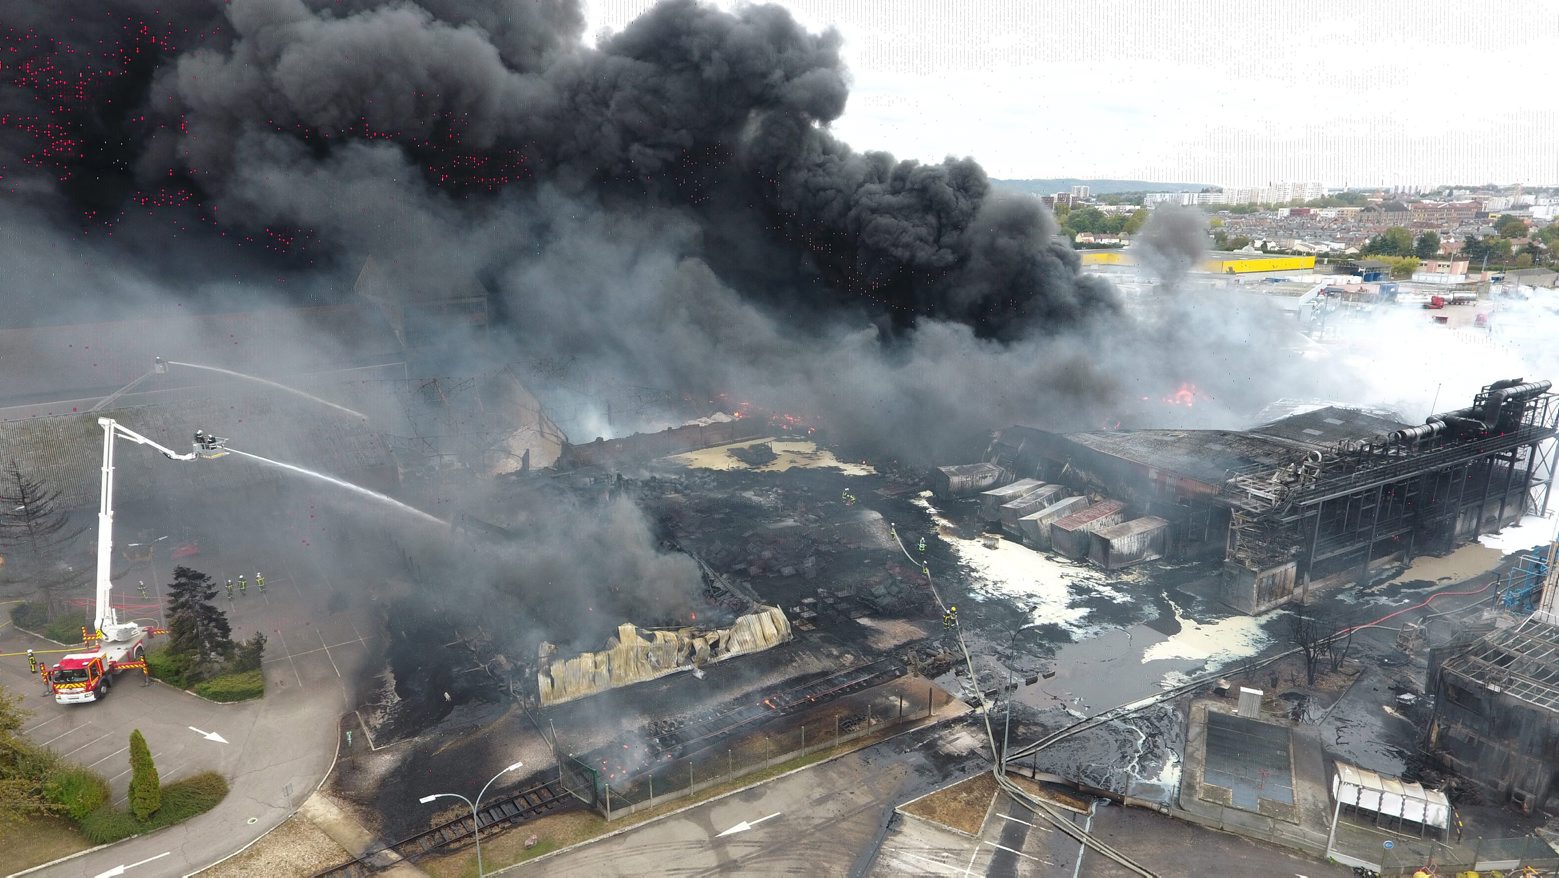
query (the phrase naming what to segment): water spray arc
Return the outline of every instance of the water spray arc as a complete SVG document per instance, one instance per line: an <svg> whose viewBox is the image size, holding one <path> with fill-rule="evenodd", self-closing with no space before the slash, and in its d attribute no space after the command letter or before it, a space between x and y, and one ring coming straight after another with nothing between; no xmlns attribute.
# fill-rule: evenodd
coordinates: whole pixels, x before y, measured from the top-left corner
<svg viewBox="0 0 1559 878"><path fill-rule="evenodd" d="M168 360L158 357L155 361L154 373L165 373L168 366L177 366L214 372L258 383L299 396L364 420L368 420L366 415L298 389L271 380L225 368Z"/></svg>
<svg viewBox="0 0 1559 878"><path fill-rule="evenodd" d="M299 466L275 460L233 448L226 448L228 452L300 474L325 481L400 509L412 515L447 528L448 523L439 518L391 497L345 480Z"/></svg>

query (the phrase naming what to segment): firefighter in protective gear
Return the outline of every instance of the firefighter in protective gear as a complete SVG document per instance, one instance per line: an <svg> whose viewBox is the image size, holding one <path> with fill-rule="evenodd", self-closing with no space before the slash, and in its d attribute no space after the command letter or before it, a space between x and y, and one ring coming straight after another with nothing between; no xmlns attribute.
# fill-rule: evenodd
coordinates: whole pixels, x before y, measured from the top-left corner
<svg viewBox="0 0 1559 878"><path fill-rule="evenodd" d="M143 600L148 598L148 591L144 581L138 581L138 593Z"/></svg>
<svg viewBox="0 0 1559 878"><path fill-rule="evenodd" d="M927 551L927 544L926 540L923 536L919 538L917 548L922 555Z"/></svg>
<svg viewBox="0 0 1559 878"><path fill-rule="evenodd" d="M240 574L238 581L238 587L240 594L246 594L248 582L244 574Z"/></svg>
<svg viewBox="0 0 1559 878"><path fill-rule="evenodd" d="M230 599L234 596L234 582L231 578L227 578L225 585L227 594Z"/></svg>
<svg viewBox="0 0 1559 878"><path fill-rule="evenodd" d="M943 617L944 627L950 629L957 625L957 610L956 606L950 606Z"/></svg>
<svg viewBox="0 0 1559 878"><path fill-rule="evenodd" d="M262 574L257 571L255 578L255 583L260 593L264 595L265 589L265 580Z"/></svg>
<svg viewBox="0 0 1559 878"><path fill-rule="evenodd" d="M30 673L37 673L38 669L38 662L33 649L29 648L27 654L29 663Z"/></svg>

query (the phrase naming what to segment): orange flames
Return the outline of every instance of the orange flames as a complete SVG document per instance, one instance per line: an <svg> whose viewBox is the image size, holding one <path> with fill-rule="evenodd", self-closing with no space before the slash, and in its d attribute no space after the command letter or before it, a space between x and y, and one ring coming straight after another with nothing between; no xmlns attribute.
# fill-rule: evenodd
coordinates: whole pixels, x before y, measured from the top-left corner
<svg viewBox="0 0 1559 878"><path fill-rule="evenodd" d="M1189 382L1182 382L1174 392L1163 399L1165 403L1190 407L1194 405L1198 397L1202 395L1195 385Z"/></svg>

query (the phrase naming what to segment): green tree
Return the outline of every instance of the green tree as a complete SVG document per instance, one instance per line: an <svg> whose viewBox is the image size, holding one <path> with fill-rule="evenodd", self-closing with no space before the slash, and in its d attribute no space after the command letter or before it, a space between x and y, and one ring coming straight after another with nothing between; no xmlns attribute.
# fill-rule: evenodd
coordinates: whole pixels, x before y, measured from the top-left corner
<svg viewBox="0 0 1559 878"><path fill-rule="evenodd" d="M1495 222L1495 231L1501 238L1520 238L1526 235L1528 228L1526 222L1519 217L1511 215L1503 215Z"/></svg>
<svg viewBox="0 0 1559 878"><path fill-rule="evenodd" d="M1232 250L1239 250L1251 245L1251 238L1243 235L1238 235L1227 240L1227 249Z"/></svg>
<svg viewBox="0 0 1559 878"><path fill-rule="evenodd" d="M1483 263L1490 262L1500 265L1511 256L1511 247L1509 239L1492 236L1468 236L1463 245L1462 254L1475 266L1481 268Z"/></svg>
<svg viewBox="0 0 1559 878"><path fill-rule="evenodd" d="M1415 243L1415 255L1421 259L1431 259L1438 254L1441 244L1439 233L1432 231L1428 231L1418 236Z"/></svg>
<svg viewBox="0 0 1559 878"><path fill-rule="evenodd" d="M1542 241L1551 249L1559 248L1559 220L1551 223L1543 229L1537 235L1538 239Z"/></svg>
<svg viewBox="0 0 1559 878"><path fill-rule="evenodd" d="M161 793L160 780L152 756L142 733L137 729L132 731L129 741L129 755L132 774L129 790L129 802L131 813L139 820L147 820L161 805Z"/></svg>
<svg viewBox="0 0 1559 878"><path fill-rule="evenodd" d="M1080 233L1102 231L1104 227L1105 215L1095 207L1084 207L1071 210L1066 217L1065 224L1068 229L1075 234Z"/></svg>
<svg viewBox="0 0 1559 878"><path fill-rule="evenodd" d="M229 623L224 613L213 604L218 591L208 575L180 565L174 569L174 581L169 587L168 609L170 650L189 657L200 664L210 665L232 654L234 646Z"/></svg>
<svg viewBox="0 0 1559 878"><path fill-rule="evenodd" d="M30 817L54 813L58 808L47 798L44 785L55 760L47 751L37 747L20 736L19 731L27 714L21 707L22 699L0 686L0 824L13 823Z"/></svg>
<svg viewBox="0 0 1559 878"><path fill-rule="evenodd" d="M1140 230L1147 220L1150 214L1148 210L1139 208L1127 217L1122 230L1127 234L1134 235ZM1222 223L1215 218L1215 222Z"/></svg>
<svg viewBox="0 0 1559 878"><path fill-rule="evenodd" d="M1377 255L1407 257L1415 256L1415 241L1410 230L1404 227L1393 226L1369 239L1362 251L1365 255Z"/></svg>

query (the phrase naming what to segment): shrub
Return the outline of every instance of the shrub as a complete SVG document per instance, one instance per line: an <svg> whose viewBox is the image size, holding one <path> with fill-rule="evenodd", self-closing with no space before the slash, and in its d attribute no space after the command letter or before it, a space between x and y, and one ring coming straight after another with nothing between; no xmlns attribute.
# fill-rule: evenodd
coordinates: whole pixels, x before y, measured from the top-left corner
<svg viewBox="0 0 1559 878"><path fill-rule="evenodd" d="M129 741L130 764L133 772L129 790L129 801L131 812L138 820L145 821L161 807L161 789L159 776L149 749L141 732L137 729L132 731Z"/></svg>
<svg viewBox="0 0 1559 878"><path fill-rule="evenodd" d="M44 785L44 793L50 802L60 807L69 818L79 823L109 800L109 787L101 776L83 767L70 766L60 768L51 773Z"/></svg>
<svg viewBox="0 0 1559 878"><path fill-rule="evenodd" d="M11 619L17 628L33 631L40 631L48 625L47 611L43 605L29 602L22 602L11 610Z"/></svg>
<svg viewBox="0 0 1559 878"><path fill-rule="evenodd" d="M261 697L264 693L264 683L262 672L258 670L252 670L239 673L221 675L195 685L192 691L201 696L217 702L234 702Z"/></svg>
<svg viewBox="0 0 1559 878"><path fill-rule="evenodd" d="M191 656L173 652L169 647L163 647L147 653L148 670L151 676L182 689L188 689L194 682Z"/></svg>
<svg viewBox="0 0 1559 878"><path fill-rule="evenodd" d="M168 784L162 791L162 806L146 820L137 820L129 811L121 811L106 805L94 810L82 823L82 832L93 844L105 844L179 823L213 808L224 799L230 788L220 774L208 771Z"/></svg>
<svg viewBox="0 0 1559 878"><path fill-rule="evenodd" d="M82 642L82 629L88 625L88 619L83 615L72 613L67 613L50 621L42 632L45 637L63 644L74 644Z"/></svg>
<svg viewBox="0 0 1559 878"><path fill-rule="evenodd" d="M109 805L103 805L91 812L81 823L81 831L92 844L106 844L118 841L137 834L142 831L141 824L127 811L121 811Z"/></svg>
<svg viewBox="0 0 1559 878"><path fill-rule="evenodd" d="M264 648L266 643L266 638L263 632L257 631L252 637L237 644L235 650L234 657L229 666L229 673L239 673L249 671L259 671L262 665Z"/></svg>

